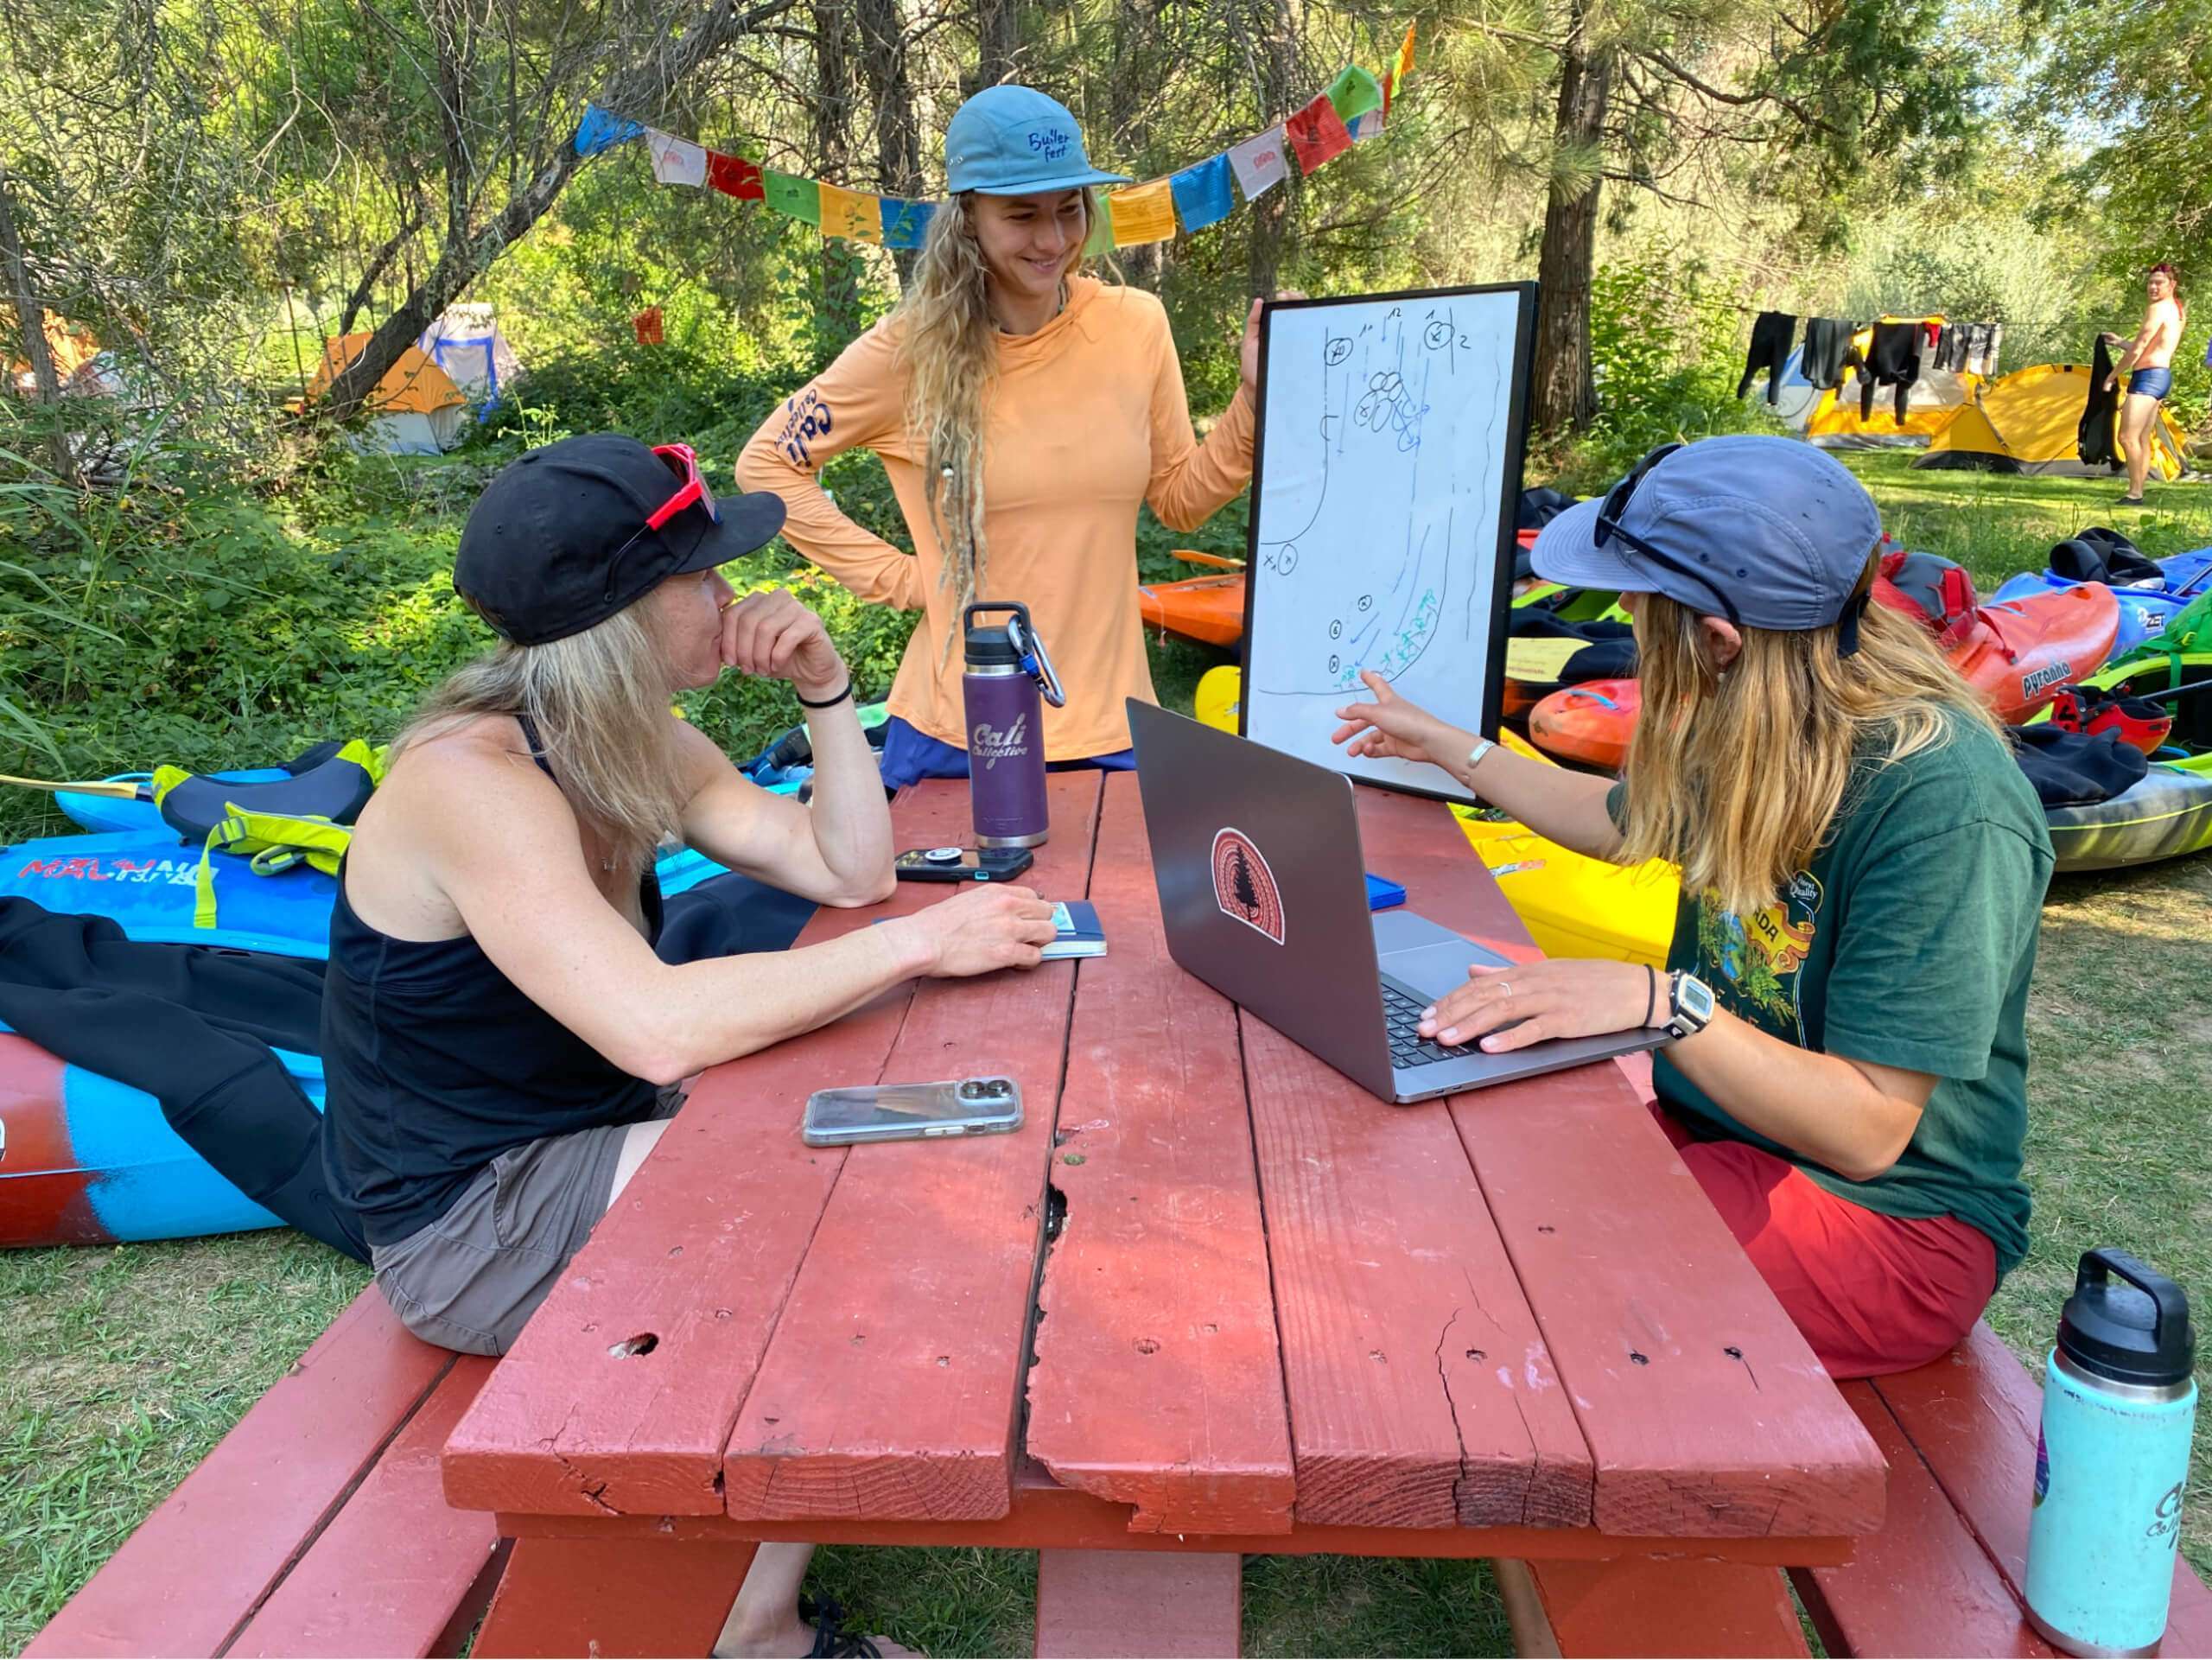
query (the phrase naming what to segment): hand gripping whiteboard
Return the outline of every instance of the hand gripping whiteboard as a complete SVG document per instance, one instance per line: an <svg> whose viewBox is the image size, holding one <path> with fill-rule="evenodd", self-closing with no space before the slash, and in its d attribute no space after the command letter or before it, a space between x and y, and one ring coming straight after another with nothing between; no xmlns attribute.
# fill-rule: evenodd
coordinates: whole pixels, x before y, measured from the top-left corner
<svg viewBox="0 0 2212 1660"><path fill-rule="evenodd" d="M1243 735L1368 782L1463 800L1469 795L1438 769L1393 760L1352 760L1329 741L1338 707L1370 697L1359 673L1372 668L1404 696L1469 731L1497 730L1536 293L1533 283L1274 303L1263 314L1240 718Z"/></svg>

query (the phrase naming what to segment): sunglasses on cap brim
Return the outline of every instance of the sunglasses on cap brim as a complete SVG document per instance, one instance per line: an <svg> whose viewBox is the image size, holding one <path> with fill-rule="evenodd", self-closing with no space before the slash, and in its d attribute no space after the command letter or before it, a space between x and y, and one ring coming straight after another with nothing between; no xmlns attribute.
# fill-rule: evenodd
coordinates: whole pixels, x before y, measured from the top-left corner
<svg viewBox="0 0 2212 1660"><path fill-rule="evenodd" d="M621 563L633 547L646 535L658 532L684 510L696 506L702 509L710 523L718 526L721 521L719 507L692 448L682 442L652 446L652 454L668 466L679 481L675 492L647 517L645 525L613 553L609 558L609 592L611 596Z"/></svg>
<svg viewBox="0 0 2212 1660"><path fill-rule="evenodd" d="M1711 594L1731 624L1741 629L1745 625L1737 606L1710 575L1680 560L1624 528L1619 521L1637 488L1660 462L1686 446L1672 442L1652 450L1609 492L1597 518L1592 546L1600 548L1616 537L1646 559L1675 575L1689 579ZM1839 656L1852 657L1859 646L1859 624L1871 595L1864 592L1849 600L1837 620Z"/></svg>

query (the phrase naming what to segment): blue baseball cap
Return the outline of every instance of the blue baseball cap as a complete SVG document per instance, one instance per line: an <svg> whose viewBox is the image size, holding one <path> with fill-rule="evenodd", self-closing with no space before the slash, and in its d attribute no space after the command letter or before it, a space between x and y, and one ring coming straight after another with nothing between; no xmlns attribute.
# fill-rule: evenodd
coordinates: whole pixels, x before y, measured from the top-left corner
<svg viewBox="0 0 2212 1660"><path fill-rule="evenodd" d="M1128 176L1097 170L1090 165L1077 121L1065 105L1044 93L1015 84L988 87L967 100L954 115L946 130L945 149L948 190L954 194L973 192L993 195L1025 195L1129 181Z"/></svg>
<svg viewBox="0 0 2212 1660"><path fill-rule="evenodd" d="M1875 501L1853 474L1825 452L1800 440L1739 434L1657 450L1603 497L1579 503L1544 525L1533 551L1533 569L1548 581L1605 590L1661 593L1704 615L1725 614L1739 625L1780 631L1806 631L1857 617L1853 595L1883 533Z"/></svg>

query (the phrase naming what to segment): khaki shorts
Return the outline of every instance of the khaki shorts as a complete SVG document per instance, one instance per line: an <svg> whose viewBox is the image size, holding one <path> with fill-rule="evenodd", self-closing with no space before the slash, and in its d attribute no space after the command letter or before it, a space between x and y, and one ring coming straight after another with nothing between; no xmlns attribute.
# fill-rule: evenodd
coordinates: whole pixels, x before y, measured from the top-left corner
<svg viewBox="0 0 2212 1660"><path fill-rule="evenodd" d="M505 1354L611 1203L617 1166L630 1123L622 1123L539 1139L510 1149L478 1171L446 1214L400 1242L371 1248L377 1282L402 1324L423 1340L449 1350L495 1356ZM684 1097L681 1085L664 1088L646 1122L672 1117Z"/></svg>

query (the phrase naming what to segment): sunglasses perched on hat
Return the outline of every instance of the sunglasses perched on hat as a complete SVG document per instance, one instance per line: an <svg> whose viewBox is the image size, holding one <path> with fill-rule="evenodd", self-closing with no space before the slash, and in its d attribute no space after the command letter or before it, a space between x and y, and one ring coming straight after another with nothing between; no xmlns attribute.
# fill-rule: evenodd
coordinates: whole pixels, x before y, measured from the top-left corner
<svg viewBox="0 0 2212 1660"><path fill-rule="evenodd" d="M691 447L682 443L645 444L620 434L582 434L527 453L499 471L470 512L456 557L454 584L500 634L518 645L544 644L577 634L629 606L670 577L709 570L759 550L781 530L785 512L780 497L761 491L717 499Z"/></svg>
<svg viewBox="0 0 2212 1660"><path fill-rule="evenodd" d="M1591 539L1592 549L1602 549L1616 539L1645 559L1675 576L1687 579L1708 593L1732 625L1740 628L1746 625L1738 606L1710 569L1702 569L1675 556L1625 527L1622 521L1638 488L1662 461L1689 447L1677 441L1655 448L1609 492L1596 515ZM1838 655L1847 658L1859 649L1859 623L1872 595L1870 588L1849 596L1835 620Z"/></svg>

